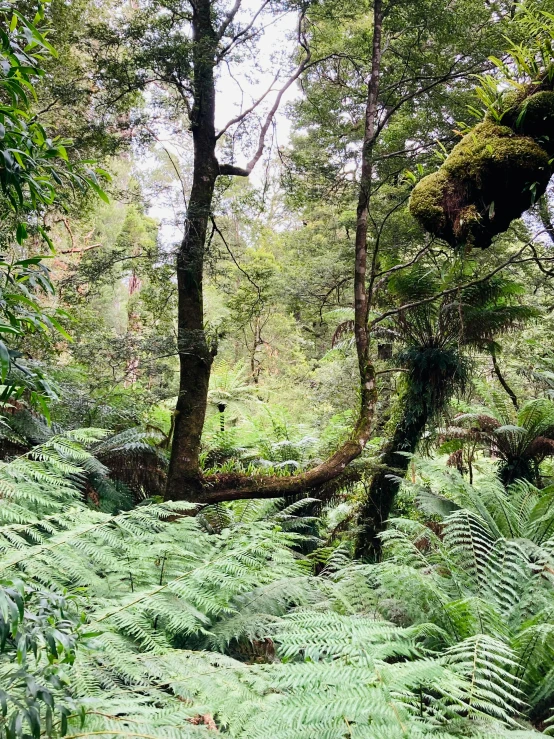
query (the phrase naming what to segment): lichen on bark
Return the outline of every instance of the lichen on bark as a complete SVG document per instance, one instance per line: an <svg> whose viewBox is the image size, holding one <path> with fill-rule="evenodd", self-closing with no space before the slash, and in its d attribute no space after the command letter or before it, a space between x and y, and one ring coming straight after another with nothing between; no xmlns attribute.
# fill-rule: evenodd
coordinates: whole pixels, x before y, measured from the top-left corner
<svg viewBox="0 0 554 739"><path fill-rule="evenodd" d="M513 220L521 216L544 192L553 173L554 139L554 92L543 85L530 85L505 97L505 110L498 122L488 116L460 140L437 171L422 179L413 190L410 202L410 211L427 231L444 240L455 248L467 247L488 248L495 236L505 231Z"/></svg>

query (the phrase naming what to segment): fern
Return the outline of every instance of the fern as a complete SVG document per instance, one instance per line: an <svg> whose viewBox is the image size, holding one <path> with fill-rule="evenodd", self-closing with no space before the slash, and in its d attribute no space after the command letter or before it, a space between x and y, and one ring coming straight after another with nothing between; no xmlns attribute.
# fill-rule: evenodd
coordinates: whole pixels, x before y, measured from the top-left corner
<svg viewBox="0 0 554 739"><path fill-rule="evenodd" d="M210 525L214 510L194 517L184 503L146 504L112 515L86 505L83 492L91 471L105 475L102 464L80 445L104 444L96 430L51 437L31 454L1 466L0 566L5 577L20 576L29 592L68 593L76 617L71 658L64 666L65 691L54 697L70 736L89 734L172 738L211 736L214 728L231 737L368 737L517 735L515 728L528 700L544 700L528 684L539 673L548 696L551 666L543 660L551 637L532 638L546 622L535 608L535 621L516 631L538 590L552 587L542 574L550 562L548 547L512 545L482 512L475 512L473 568L468 568L462 508L452 513L444 539L430 534L423 550L413 545L425 536L421 523L397 524L388 537L392 558L381 567L351 563L344 546L308 557L300 554L306 522L300 517L312 501L239 503L221 509L220 525ZM39 712L41 733L59 732L60 723L51 726L36 694L30 701ZM418 602L401 617L393 602L418 592ZM509 610L508 632L501 633L494 615ZM501 559L503 580L490 582ZM413 551L407 565L393 555ZM8 728L20 707L8 707ZM39 668L29 663L26 674L40 676ZM23 713L19 731L27 731Z"/></svg>

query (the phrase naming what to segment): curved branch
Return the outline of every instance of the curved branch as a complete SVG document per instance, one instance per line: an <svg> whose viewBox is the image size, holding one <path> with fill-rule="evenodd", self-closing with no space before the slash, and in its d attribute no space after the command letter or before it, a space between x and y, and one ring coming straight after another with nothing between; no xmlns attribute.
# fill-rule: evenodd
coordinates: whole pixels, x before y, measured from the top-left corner
<svg viewBox="0 0 554 739"><path fill-rule="evenodd" d="M298 28L299 42L305 52L305 56L292 74L280 89L276 97L273 105L269 111L262 126L259 137L257 150L244 169L231 164L219 164L219 175L230 175L248 177L263 154L265 143L265 138L285 93L304 71L311 59L311 51L304 36L302 28L304 19L301 15Z"/></svg>
<svg viewBox="0 0 554 739"><path fill-rule="evenodd" d="M278 72L267 90L248 108L227 122L223 127L216 135L216 140L220 138L231 126L241 122L260 105L270 92L272 91L273 87L279 76L279 72Z"/></svg>
<svg viewBox="0 0 554 739"><path fill-rule="evenodd" d="M514 405L516 412L519 410L518 399L514 392L508 384L503 375L501 371L497 361L496 352L493 347L491 350L491 355L493 367L496 376L502 386L510 398L513 405Z"/></svg>
<svg viewBox="0 0 554 739"><path fill-rule="evenodd" d="M375 409L374 396L367 394L368 400L360 410L360 416L351 437L325 462L305 472L288 477L278 476L249 476L241 474L220 474L203 477L199 482L199 489L193 501L206 505L214 503L244 499L265 498L279 498L304 493L322 486L338 478L352 461L360 456L371 434ZM182 496L172 496L173 500L191 500L190 490L183 489ZM373 373L373 382L375 382L375 373Z"/></svg>

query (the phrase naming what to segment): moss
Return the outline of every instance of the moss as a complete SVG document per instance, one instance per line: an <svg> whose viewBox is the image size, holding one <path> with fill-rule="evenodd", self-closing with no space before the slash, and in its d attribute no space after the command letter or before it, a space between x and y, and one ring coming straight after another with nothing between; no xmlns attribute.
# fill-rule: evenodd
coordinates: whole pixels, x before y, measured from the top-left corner
<svg viewBox="0 0 554 739"><path fill-rule="evenodd" d="M496 235L506 230L513 219L522 215L545 190L552 174L549 151L544 139L534 136L540 132L543 137L545 128L554 128L554 93L541 91L527 98L503 117L513 125L499 125L489 119L478 125L456 145L439 170L425 178L414 188L409 209L427 231L445 240L454 247L465 245L487 248ZM520 116L522 105L526 106L525 115ZM523 130L515 130L517 120Z"/></svg>
<svg viewBox="0 0 554 739"><path fill-rule="evenodd" d="M504 114L503 120L510 125L518 133L529 136L538 141L550 154L554 154L554 91L539 91L522 101Z"/></svg>
<svg viewBox="0 0 554 739"><path fill-rule="evenodd" d="M443 230L447 224L447 218L443 206L443 192L448 183L448 177L442 170L438 170L420 181L413 190L410 201L410 209L412 213L420 222L426 230L432 233L436 233Z"/></svg>
<svg viewBox="0 0 554 739"><path fill-rule="evenodd" d="M482 217L478 209L474 204L471 204L461 209L457 218L453 225L453 231L456 239L463 242L467 242L471 237L473 231L480 228L482 224Z"/></svg>

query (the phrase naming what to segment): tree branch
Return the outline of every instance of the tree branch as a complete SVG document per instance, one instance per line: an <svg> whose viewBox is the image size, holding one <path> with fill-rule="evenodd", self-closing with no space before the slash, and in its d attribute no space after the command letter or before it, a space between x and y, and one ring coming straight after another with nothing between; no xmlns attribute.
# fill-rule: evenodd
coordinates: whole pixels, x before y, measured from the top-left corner
<svg viewBox="0 0 554 739"><path fill-rule="evenodd" d="M243 274L256 290L257 294L257 298L256 302L254 306L261 301L261 289L254 281L246 271L240 266L221 231L217 225L213 216L211 216L211 220L214 232L218 234L237 269Z"/></svg>
<svg viewBox="0 0 554 739"><path fill-rule="evenodd" d="M219 171L221 175L248 176L262 156L265 145L265 138L275 115L281 103L283 95L300 76L303 72L311 58L311 52L308 45L302 30L302 26L304 19L303 14L300 18L298 31L299 37L299 42L305 52L305 57L299 64L296 69L279 91L273 105L269 111L262 126L259 137L257 150L244 169L231 164L219 164Z"/></svg>
<svg viewBox="0 0 554 739"><path fill-rule="evenodd" d="M268 88L251 106L226 123L224 127L216 135L216 141L232 126L242 121L259 106L271 91L279 76L279 71Z"/></svg>
<svg viewBox="0 0 554 739"><path fill-rule="evenodd" d="M491 348L491 354L492 362L494 371L500 383L510 398L517 412L519 409L517 397L514 392L508 384L502 374L499 366L497 360L496 353L494 348Z"/></svg>
<svg viewBox="0 0 554 739"><path fill-rule="evenodd" d="M216 33L217 39L219 40L223 37L229 26L231 24L240 8L242 0L237 0L233 6L230 11L226 14L222 22L220 27Z"/></svg>
<svg viewBox="0 0 554 739"><path fill-rule="evenodd" d="M370 409L362 407L359 419L350 439L333 455L323 463L303 473L289 477L277 476L249 476L241 474L223 474L204 477L202 481L202 489L195 501L205 504L244 499L284 497L303 493L331 482L344 472L346 467L361 454L371 432ZM184 489L182 498L172 496L173 500L188 499L188 492Z"/></svg>
<svg viewBox="0 0 554 739"><path fill-rule="evenodd" d="M237 43L240 39L244 37L252 28L257 19L269 3L269 0L264 0L246 27L236 34L231 40L227 46L222 49L217 56L217 62L219 63ZM232 15L228 23L222 23L223 32L219 31L218 38L220 41L237 12L240 6L240 0L237 0L234 7L231 11ZM234 8L236 9L233 14Z"/></svg>
<svg viewBox="0 0 554 739"><path fill-rule="evenodd" d="M369 330L389 317L414 308L431 303L440 298L485 282L514 262L528 247L532 246L532 240L529 240L517 253L481 278L476 279L462 285L447 289L427 298L402 305L398 308L387 311L370 323ZM534 235L533 239L544 233L544 229Z"/></svg>
<svg viewBox="0 0 554 739"><path fill-rule="evenodd" d="M428 244L418 251L414 257L410 260L401 264L396 265L386 270L379 272L375 275L375 280L383 276L388 275L407 268L414 265L430 248L430 244Z"/></svg>

